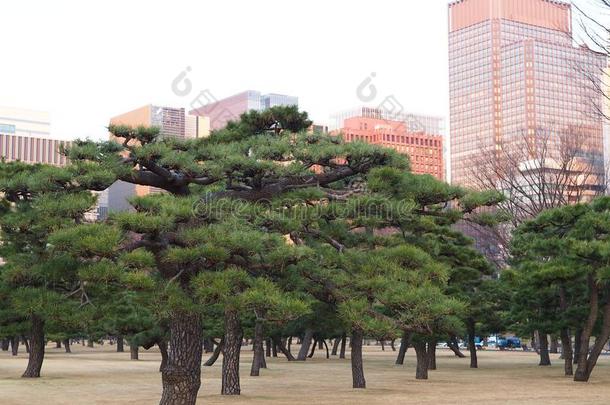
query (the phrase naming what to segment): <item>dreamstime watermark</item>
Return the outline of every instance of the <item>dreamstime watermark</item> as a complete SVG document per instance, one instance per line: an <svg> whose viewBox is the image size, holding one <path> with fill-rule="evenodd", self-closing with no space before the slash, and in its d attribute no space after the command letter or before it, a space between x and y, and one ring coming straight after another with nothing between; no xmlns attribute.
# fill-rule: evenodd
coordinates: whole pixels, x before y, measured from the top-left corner
<svg viewBox="0 0 610 405"><path fill-rule="evenodd" d="M374 109L379 110L381 116L389 125L393 121L404 122L409 124L410 130L419 131L426 131L426 126L421 123L417 116L405 112L404 106L400 102L395 95L391 94L384 97L380 103ZM370 75L366 76L356 88L356 95L359 101L366 103L372 103L376 100L379 93L377 88L373 82L377 76L377 72L372 72Z"/></svg>
<svg viewBox="0 0 610 405"><path fill-rule="evenodd" d="M189 104L191 110L204 112L205 116L209 117L211 122L226 122L240 118L228 109L220 104L219 101L209 89L204 89L199 92ZM188 97L192 95L193 91L193 84L189 76L192 71L192 67L188 66L171 81L171 89L174 95L181 97Z"/></svg>
<svg viewBox="0 0 610 405"><path fill-rule="evenodd" d="M417 206L412 201L404 200L394 201L363 198L355 198L341 203L329 204L324 203L316 204L307 204L301 199L293 198L261 199L254 202L246 202L231 198L222 198L218 199L207 196L197 201L193 206L193 216L210 220L232 219L243 220L261 219L276 222L294 221L303 222L311 222L320 220L347 219L361 219L366 220L389 221L405 217L413 213Z"/></svg>

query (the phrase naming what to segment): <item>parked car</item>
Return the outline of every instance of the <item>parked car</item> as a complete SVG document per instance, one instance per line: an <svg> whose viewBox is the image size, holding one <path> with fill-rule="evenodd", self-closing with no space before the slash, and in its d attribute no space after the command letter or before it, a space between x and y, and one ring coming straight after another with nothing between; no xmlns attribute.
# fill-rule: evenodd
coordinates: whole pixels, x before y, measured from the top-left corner
<svg viewBox="0 0 610 405"><path fill-rule="evenodd" d="M499 350L504 350L521 348L521 340L517 337L514 336L510 337L499 336L497 340L497 346Z"/></svg>

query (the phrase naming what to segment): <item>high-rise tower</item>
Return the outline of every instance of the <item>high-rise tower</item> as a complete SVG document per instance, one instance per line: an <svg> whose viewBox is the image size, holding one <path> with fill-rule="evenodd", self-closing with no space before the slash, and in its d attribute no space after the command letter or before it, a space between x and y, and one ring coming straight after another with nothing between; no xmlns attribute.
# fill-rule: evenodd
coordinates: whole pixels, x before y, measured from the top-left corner
<svg viewBox="0 0 610 405"><path fill-rule="evenodd" d="M450 134L452 183L471 186L473 162L480 154L499 155L503 148L523 142L536 143L542 136L552 140L577 135L586 141L582 143L582 157L603 166L603 121L598 113L602 107L602 95L598 90L606 60L605 56L592 51L588 48L575 46L572 36L571 2L555 0L460 0L449 3Z"/></svg>

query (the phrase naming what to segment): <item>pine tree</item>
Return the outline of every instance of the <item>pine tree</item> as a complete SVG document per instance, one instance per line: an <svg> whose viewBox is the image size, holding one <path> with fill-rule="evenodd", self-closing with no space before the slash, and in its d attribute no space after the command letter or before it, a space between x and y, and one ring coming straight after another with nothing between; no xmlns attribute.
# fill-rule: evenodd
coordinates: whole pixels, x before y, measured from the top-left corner
<svg viewBox="0 0 610 405"><path fill-rule="evenodd" d="M161 404L195 403L200 381L202 334L201 308L193 299L193 281L199 274L234 265L250 272L258 259L256 251L248 248L257 244L256 240L248 239L242 228L234 229L232 219L237 215L235 209L251 210L245 202L267 207L277 197L291 191L310 188L322 190L327 195L335 195L332 185L378 166L400 164L401 159L393 152L365 144L346 144L335 136L302 133L310 124L305 114L295 115L294 108L275 108L273 112L274 124L250 125L251 118L260 123L253 113L242 116L241 121L245 125L234 124L225 130L213 133L209 138L185 141L161 137L158 128L109 127L117 142L96 143L88 141L76 142L68 152L69 159L97 173L112 173L114 179L162 189L170 195L136 199L133 204L136 212L116 216L115 222L132 242L128 248L141 247L154 255L155 267L152 272L140 276L158 279L167 286L165 307L170 333L170 348L167 367L162 371L163 389ZM222 246L226 238L233 239L242 245ZM229 323L237 328L234 315L229 314ZM98 190L108 185L100 184L91 188ZM225 333L225 353L228 338Z"/></svg>
<svg viewBox="0 0 610 405"><path fill-rule="evenodd" d="M565 328L574 324L574 310L578 311L578 306L583 304L587 308L585 316L576 327L581 333L576 339L582 349L577 355L578 366L574 376L574 381L588 381L604 346L610 338L610 302L606 299L610 291L610 276L608 269L610 246L610 198L604 197L589 203L563 207L544 212L534 219L521 225L515 233L512 249L513 259L513 272L506 275L521 281L516 283L516 293L522 296L531 293L535 302L534 308L541 312L542 316L534 319L535 323L543 322L550 323L559 320L559 324L548 326L553 330L564 329L564 340L567 344ZM591 336L596 336L595 343L589 351ZM528 326L530 320L522 316L520 320ZM542 329L540 333L546 333L550 329ZM535 286L545 286L534 291ZM576 303L576 309L570 302ZM569 370L566 363L566 375Z"/></svg>
<svg viewBox="0 0 610 405"><path fill-rule="evenodd" d="M28 165L18 162L4 163L0 164L1 213L0 218L1 238L0 255L7 262L0 270L1 281L14 315L30 324L28 333L30 352L28 366L22 377L39 377L44 357L45 334L50 318L60 324L63 317L67 323L79 307L89 303L86 292L79 280L77 263L68 256L56 253L49 249L48 242L51 232L81 223L85 214L95 205L95 198L87 189L104 183L107 179L102 172L91 170L84 176L80 165L75 165L68 169L39 165Z"/></svg>

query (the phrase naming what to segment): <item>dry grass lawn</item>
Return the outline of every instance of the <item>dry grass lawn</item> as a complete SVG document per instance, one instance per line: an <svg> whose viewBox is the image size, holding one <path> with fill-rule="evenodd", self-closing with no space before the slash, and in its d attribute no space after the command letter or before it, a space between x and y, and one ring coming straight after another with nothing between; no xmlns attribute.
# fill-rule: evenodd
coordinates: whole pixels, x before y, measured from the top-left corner
<svg viewBox="0 0 610 405"><path fill-rule="evenodd" d="M238 397L222 397L218 394L220 390L220 360L213 368L204 368L199 402L203 404L360 404L365 405L418 404L610 404L610 357L602 358L589 384L577 384L562 376L562 365L557 356L553 355L554 365L550 368L539 368L536 354L517 352L480 352L480 370L469 370L467 359L455 359L448 351L438 350L438 370L431 372L430 381L422 382L414 380L414 353L410 349L404 366L393 366L395 353L371 346L365 349L365 367L368 389L360 391L351 389L350 360L326 359L319 357L304 363L288 363L282 358L270 360L268 369L258 378L249 378L251 352L245 349L242 359L242 395ZM21 353L17 359L6 352L0 352L0 405L110 404L154 404L158 401L161 385L158 369L160 357L157 351L141 352L141 361L129 361L129 353L115 353L112 346L99 346L93 349L74 345L72 355L63 354L63 349L48 348L42 378L35 380L24 380L19 377L26 365L27 356Z"/></svg>

